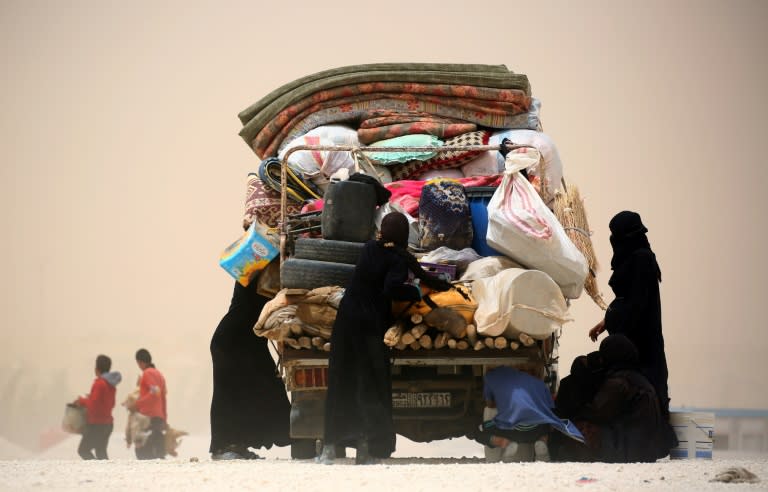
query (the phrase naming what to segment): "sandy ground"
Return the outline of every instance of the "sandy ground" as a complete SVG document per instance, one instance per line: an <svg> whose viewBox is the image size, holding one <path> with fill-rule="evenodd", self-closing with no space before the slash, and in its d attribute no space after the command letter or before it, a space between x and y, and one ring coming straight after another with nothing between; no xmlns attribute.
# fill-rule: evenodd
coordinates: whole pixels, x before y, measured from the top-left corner
<svg viewBox="0 0 768 492"><path fill-rule="evenodd" d="M138 462L120 443L120 436L114 435L109 448L112 460L105 462L85 462L75 459L77 438L68 439L43 453L30 458L0 461L0 490L26 491L111 490L117 491L218 490L340 491L347 490L457 491L524 490L654 491L659 490L768 490L768 455L748 456L731 453L716 453L712 460L664 460L651 464L520 463L504 464L487 464L482 461L482 448L464 439L422 444L400 441L396 456L379 465L354 466L352 458L340 460L333 466L318 465L311 461L290 461L287 447L258 451L266 459L254 461L213 462L207 454L207 438L192 436L179 448L179 457L160 461ZM744 467L757 475L762 481L756 484L730 484L709 482L717 473L733 466Z"/></svg>

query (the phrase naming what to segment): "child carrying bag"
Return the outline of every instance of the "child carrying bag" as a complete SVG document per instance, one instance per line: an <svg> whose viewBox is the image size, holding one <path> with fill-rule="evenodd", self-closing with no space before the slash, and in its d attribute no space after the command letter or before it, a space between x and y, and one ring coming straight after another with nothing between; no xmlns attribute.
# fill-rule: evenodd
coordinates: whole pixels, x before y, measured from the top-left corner
<svg viewBox="0 0 768 492"><path fill-rule="evenodd" d="M527 267L545 272L558 284L566 298L574 299L580 297L588 270L588 265L585 258L572 242L555 216L545 204L533 187L519 171L538 163L540 159L540 152L534 148L524 147L508 153L506 157L504 177L488 204L488 227L486 237L488 245L510 258Z"/></svg>

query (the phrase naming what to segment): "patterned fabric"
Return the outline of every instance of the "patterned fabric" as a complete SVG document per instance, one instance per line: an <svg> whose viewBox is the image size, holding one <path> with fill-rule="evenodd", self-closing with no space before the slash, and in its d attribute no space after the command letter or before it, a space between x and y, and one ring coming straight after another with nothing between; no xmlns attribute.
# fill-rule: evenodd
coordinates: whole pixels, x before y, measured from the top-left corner
<svg viewBox="0 0 768 492"><path fill-rule="evenodd" d="M398 165L392 167L392 176L393 180L397 180L412 179L416 176L429 170L458 168L470 161L483 151L446 151L440 153L433 158L426 161L413 161ZM452 138L445 141L444 146L459 145L486 145L490 136L490 132L486 131L476 131L463 134Z"/></svg>
<svg viewBox="0 0 768 492"><path fill-rule="evenodd" d="M381 99L363 102L359 108L356 104L343 108L333 108L319 111L309 115L297 124L282 137L278 146L281 152L292 139L303 136L319 126L335 124L352 124L359 119L365 117L374 107L377 111L383 108L408 110L408 102L388 99ZM484 124L476 122L479 126L501 129L525 129L540 130L541 126L539 115L540 103L533 97L531 109L527 112L506 117L491 124ZM432 106L431 109L439 113L443 111L450 111L450 109Z"/></svg>
<svg viewBox="0 0 768 492"><path fill-rule="evenodd" d="M360 122L357 132L359 141L363 144L367 144L408 134L430 134L442 139L477 130L476 124L450 118L410 111L402 112L384 110L372 112L370 117Z"/></svg>
<svg viewBox="0 0 768 492"><path fill-rule="evenodd" d="M525 75L512 73L504 66L473 65L415 64L379 64L375 69L371 66L343 67L297 79L275 90L238 115L244 127L240 134L246 142L250 142L261 129L265 125L282 111L318 93L325 93L335 88L353 86L363 84L384 83L448 85L459 85L522 91L526 95L530 95L530 85Z"/></svg>
<svg viewBox="0 0 768 492"><path fill-rule="evenodd" d="M368 118L373 110L390 109L428 113L460 120L492 128L514 128L510 120L529 111L531 98L520 91L479 87L424 84L372 83L338 88L315 95L286 109L264 125L250 142L253 149L259 156L273 156L284 141L292 139L291 131L317 112L322 116L311 119L313 127L304 129L303 133L323 124L356 121ZM387 104L380 104L385 101L392 101Z"/></svg>
<svg viewBox="0 0 768 492"><path fill-rule="evenodd" d="M256 173L249 173L247 179L247 187L245 205L245 212L243 220L243 227L247 230L251 223L256 220L270 227L276 227L280 218L280 194L274 190L264 185ZM289 200L287 203L287 214L296 214L300 212L301 205Z"/></svg>
<svg viewBox="0 0 768 492"><path fill-rule="evenodd" d="M460 250L471 245L473 237L473 232L471 224L471 214L464 187L459 181L448 179L435 179L427 182L422 189L419 204L419 231L421 247L430 250L443 246L456 250Z"/></svg>
<svg viewBox="0 0 768 492"><path fill-rule="evenodd" d="M426 121L437 123L443 123L447 124L456 123L465 123L458 120L436 116L428 113L411 111L402 112L389 110L373 110L367 119L360 121L358 129L367 129L390 125Z"/></svg>

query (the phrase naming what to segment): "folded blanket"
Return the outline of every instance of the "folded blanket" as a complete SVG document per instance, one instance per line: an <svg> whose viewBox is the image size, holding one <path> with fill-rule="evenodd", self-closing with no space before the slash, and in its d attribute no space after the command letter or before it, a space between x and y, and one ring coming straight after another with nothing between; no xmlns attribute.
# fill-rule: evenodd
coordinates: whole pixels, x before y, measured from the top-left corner
<svg viewBox="0 0 768 492"><path fill-rule="evenodd" d="M276 117L279 112L312 95L340 87L358 84L369 84L383 82L392 82L410 84L453 84L504 89L514 89L530 96L530 86L526 76L508 71L504 66L424 64L382 64L375 66L343 67L303 77L280 87L240 113L239 117L244 126L241 136L249 143L264 124Z"/></svg>
<svg viewBox="0 0 768 492"><path fill-rule="evenodd" d="M368 144L405 135L418 134L428 134L442 139L451 137L476 130L477 126L472 123L453 123L449 124L433 122L426 120L421 121L388 125L367 129L358 129L358 136L361 143Z"/></svg>
<svg viewBox="0 0 768 492"><path fill-rule="evenodd" d="M522 103L513 101L477 99L469 97L441 96L408 93L372 93L334 99L313 104L293 116L269 121L250 143L255 153L260 156L274 156L283 144L321 125L344 122L356 123L369 117L372 111L388 110L428 112L437 116L446 117L491 128L529 128L530 120L527 114L530 106L530 98Z"/></svg>
<svg viewBox="0 0 768 492"><path fill-rule="evenodd" d="M394 111L381 109L383 110L372 110L367 118L359 122L358 129L367 129L390 125L416 122L427 121L446 124L457 123L464 123L463 121L450 118L446 118L423 112L409 111Z"/></svg>
<svg viewBox="0 0 768 492"><path fill-rule="evenodd" d="M371 77L386 76L390 72L408 70L412 71L414 80L425 74L437 72L497 73L506 74L511 73L505 65L463 64L417 63L377 63L373 64L365 64L337 67L305 76L285 84L253 104L248 108L240 112L238 116L243 124L252 119L256 114L278 98L296 89L336 77L348 76L352 74L363 73Z"/></svg>

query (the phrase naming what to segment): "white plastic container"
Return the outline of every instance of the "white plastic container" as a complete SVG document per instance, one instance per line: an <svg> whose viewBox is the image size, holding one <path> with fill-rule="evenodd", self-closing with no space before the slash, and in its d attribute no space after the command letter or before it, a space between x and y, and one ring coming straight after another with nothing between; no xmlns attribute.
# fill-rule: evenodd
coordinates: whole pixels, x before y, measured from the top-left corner
<svg viewBox="0 0 768 492"><path fill-rule="evenodd" d="M698 412L671 412L670 421L679 442L678 446L670 450L670 459L712 459L714 429L715 417L714 413Z"/></svg>

